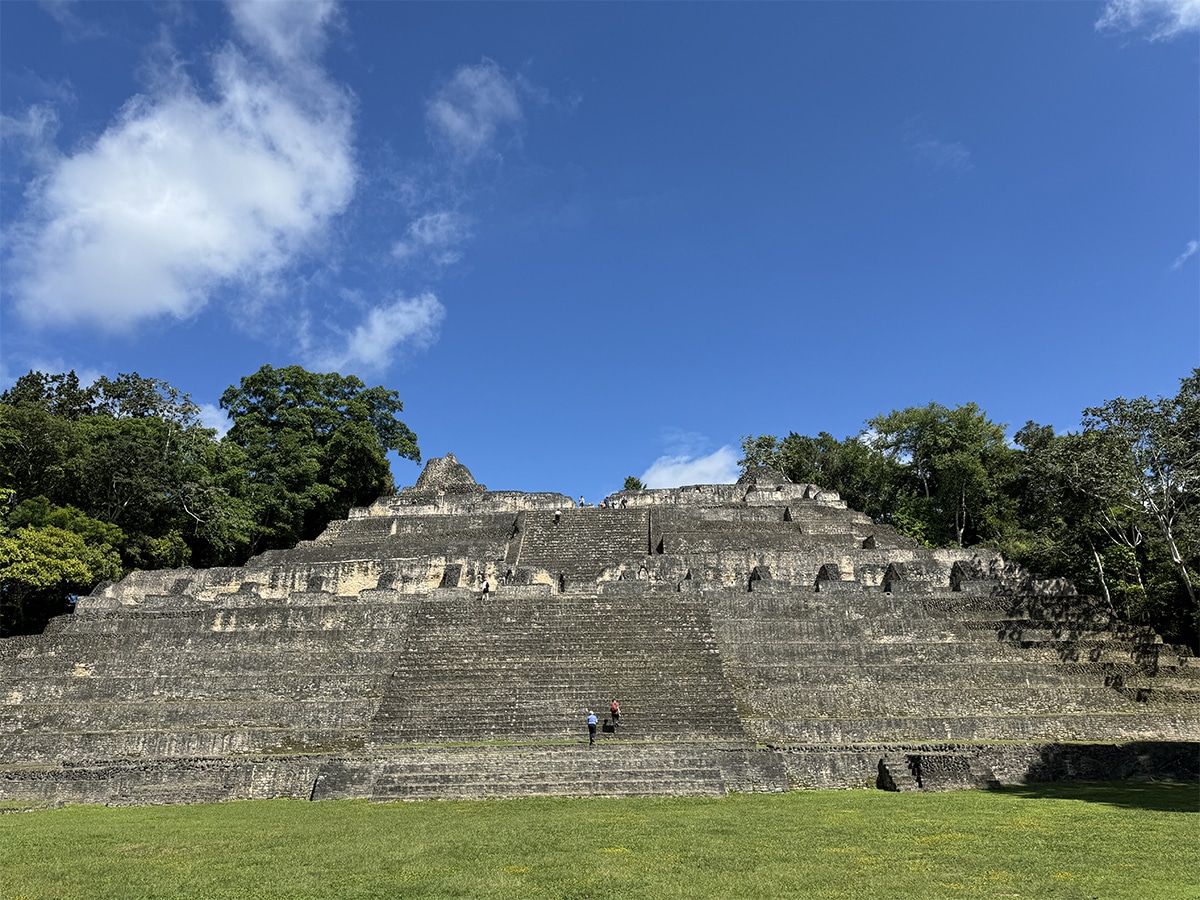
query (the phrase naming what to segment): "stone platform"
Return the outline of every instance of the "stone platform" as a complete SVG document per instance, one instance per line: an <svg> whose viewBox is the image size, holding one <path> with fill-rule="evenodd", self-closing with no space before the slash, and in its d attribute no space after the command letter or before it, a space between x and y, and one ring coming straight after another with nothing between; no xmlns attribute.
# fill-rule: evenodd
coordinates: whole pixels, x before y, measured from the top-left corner
<svg viewBox="0 0 1200 900"><path fill-rule="evenodd" d="M1197 777L1200 734L1200 665L1186 650L1164 645L1154 632L1120 622L1098 601L1028 577L990 550L926 550L850 509L833 493L758 469L736 484L613 494L603 509L577 507L566 495L487 491L452 456L431 462L419 483L333 524L315 541L257 557L244 568L137 572L80 600L75 614L54 620L44 634L0 640L0 800L16 803L169 803L269 797L407 799L531 796L672 796L813 788L956 789L1062 778ZM584 717L591 708L604 720L614 695L624 707L619 729L607 724L589 747Z"/></svg>

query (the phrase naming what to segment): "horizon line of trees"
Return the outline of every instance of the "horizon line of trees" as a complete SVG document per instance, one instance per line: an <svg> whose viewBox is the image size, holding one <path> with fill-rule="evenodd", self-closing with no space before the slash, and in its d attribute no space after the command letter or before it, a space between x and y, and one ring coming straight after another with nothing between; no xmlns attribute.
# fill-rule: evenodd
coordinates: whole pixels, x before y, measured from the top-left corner
<svg viewBox="0 0 1200 900"><path fill-rule="evenodd" d="M355 376L264 366L225 391L219 400L233 424L223 437L201 423L199 408L189 396L164 381L131 373L81 386L75 372L52 375L30 371L0 396L0 637L41 631L50 617L69 611L71 595L86 594L102 581L119 579L132 570L243 565L253 554L316 537L329 521L394 489L387 451L420 462L416 436L396 417L403 407L396 391L367 386Z"/></svg>
<svg viewBox="0 0 1200 900"><path fill-rule="evenodd" d="M1200 631L1200 367L1183 379L1174 397L1117 399L1083 410L1080 431L1057 434L1052 427L1029 421L1008 441L1006 425L993 423L974 402L951 408L933 402L868 418L864 431L839 441L828 433L744 436L740 467L771 465L795 482L812 482L837 491L848 504L928 547L987 545L1037 575L1070 578L1082 592L1102 596L1120 618L1153 626L1167 640L1197 649Z"/></svg>

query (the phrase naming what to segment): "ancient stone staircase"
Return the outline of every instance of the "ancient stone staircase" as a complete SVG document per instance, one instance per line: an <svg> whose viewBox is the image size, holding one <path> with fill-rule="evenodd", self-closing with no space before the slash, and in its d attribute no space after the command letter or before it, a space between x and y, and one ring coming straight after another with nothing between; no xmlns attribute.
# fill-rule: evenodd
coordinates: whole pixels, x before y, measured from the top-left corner
<svg viewBox="0 0 1200 900"><path fill-rule="evenodd" d="M571 587L594 582L605 568L645 556L649 551L649 516L647 511L586 508L565 508L559 518L553 511L530 511L521 513L517 519L518 534L506 557L506 563L518 568L545 570L555 576L564 575Z"/></svg>
<svg viewBox="0 0 1200 900"><path fill-rule="evenodd" d="M493 599L432 597L418 606L388 687L370 726L371 745L509 740L561 740L579 736L589 708L603 718L611 697L626 699L622 738L662 741L746 742L722 669L707 606L693 598L629 597L618 603L596 597L548 595L543 598L502 600L503 591Z"/></svg>

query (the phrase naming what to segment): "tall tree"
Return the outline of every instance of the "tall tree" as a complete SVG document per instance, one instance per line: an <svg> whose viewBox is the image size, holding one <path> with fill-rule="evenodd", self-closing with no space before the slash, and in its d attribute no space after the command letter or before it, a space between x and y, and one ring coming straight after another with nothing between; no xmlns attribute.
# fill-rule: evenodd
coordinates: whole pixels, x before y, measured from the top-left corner
<svg viewBox="0 0 1200 900"><path fill-rule="evenodd" d="M54 526L39 527L25 526L0 535L0 637L40 631L51 617L68 611L67 598L72 593L86 593L101 580L118 578L122 573L120 558L111 546L102 542L90 542L77 533ZM88 530L103 533L103 523L94 523Z"/></svg>
<svg viewBox="0 0 1200 900"><path fill-rule="evenodd" d="M0 485L14 506L40 499L59 507L74 507L93 518L120 526L123 536L117 547L127 569L181 565L195 558L210 564L237 561L238 549L249 545L249 532L237 499L209 466L230 461L231 453L219 453L215 432L200 425L199 410L190 397L165 382L134 373L102 378L83 388L74 373L53 376L31 371L0 397ZM242 467L240 455L233 463L235 469Z"/></svg>
<svg viewBox="0 0 1200 900"><path fill-rule="evenodd" d="M1200 368L1182 380L1179 392L1172 398L1118 398L1084 411L1084 429L1104 435L1121 450L1120 469L1112 475L1114 501L1133 515L1145 515L1161 535L1192 608L1197 609L1196 569L1200 567L1200 424Z"/></svg>
<svg viewBox="0 0 1200 900"><path fill-rule="evenodd" d="M874 445L907 470L917 492L910 507L930 533L923 537L936 543L940 531L960 547L997 535L1007 514L1004 505L1003 486L1011 476L1015 462L1013 450L1007 446L1005 426L991 422L976 404L970 403L951 409L933 402L925 407L913 407L874 417L867 423L874 433Z"/></svg>
<svg viewBox="0 0 1200 900"><path fill-rule="evenodd" d="M755 465L768 465L776 468L795 483L814 483L835 491L853 508L864 512L877 521L891 523L894 517L901 472L895 461L872 447L865 434L839 441L826 432L821 432L817 437L805 436L792 432L781 440L772 435L744 436L742 442L743 459L739 463L745 469Z"/></svg>
<svg viewBox="0 0 1200 900"><path fill-rule="evenodd" d="M333 518L344 517L352 506L363 505L394 489L387 453L394 450L402 458L420 461L416 435L395 416L404 409L397 392L380 387L367 388L359 378L331 373L312 373L296 365L277 369L267 365L226 390L219 401L234 423L223 441L237 446L245 455L248 471L245 497L257 523L253 549L290 546L298 540L313 537Z"/></svg>

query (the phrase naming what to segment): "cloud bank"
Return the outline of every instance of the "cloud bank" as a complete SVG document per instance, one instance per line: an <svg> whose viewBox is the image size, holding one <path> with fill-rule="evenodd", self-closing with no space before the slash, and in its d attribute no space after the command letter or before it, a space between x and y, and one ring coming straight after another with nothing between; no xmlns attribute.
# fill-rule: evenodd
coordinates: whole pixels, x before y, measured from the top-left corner
<svg viewBox="0 0 1200 900"><path fill-rule="evenodd" d="M329 3L233 3L233 20L247 47L269 57L267 65L229 43L212 58L212 100L174 71L161 72L157 89L129 100L113 122L92 144L70 155L54 154L28 192L28 210L9 236L9 267L17 310L30 324L56 326L86 324L110 331L126 331L141 322L164 316L184 319L200 310L219 286L235 284L252 288L279 275L349 205L357 179L352 146L352 98L307 60L322 42L323 27L333 12Z"/></svg>

